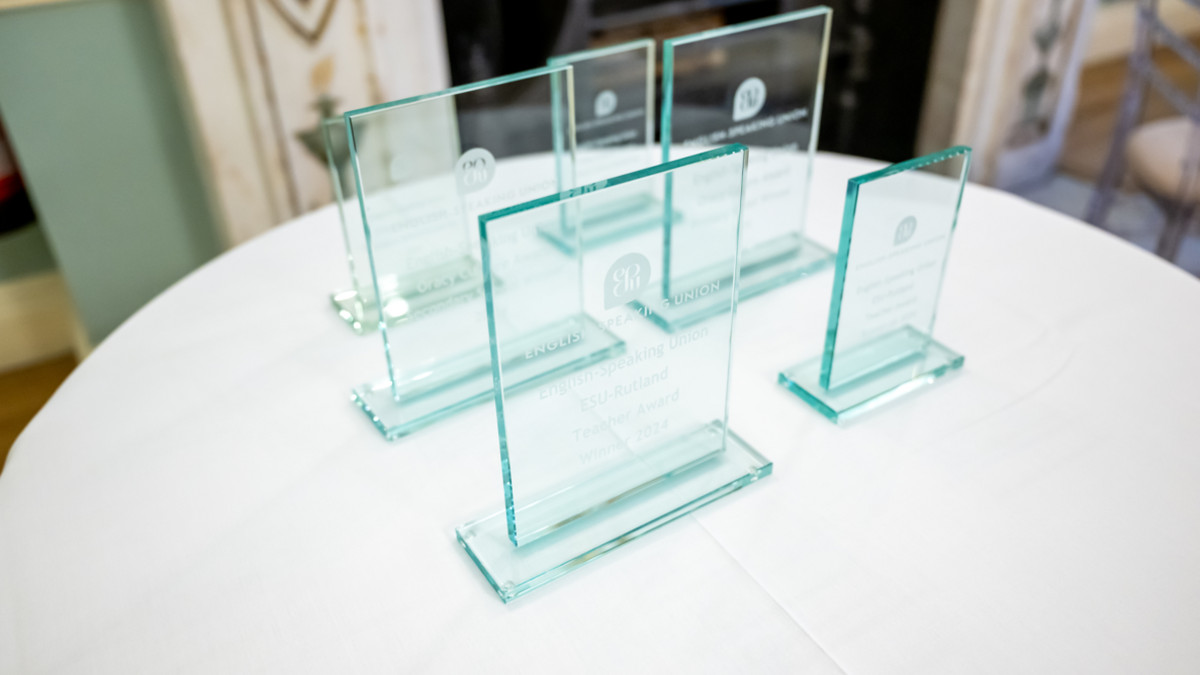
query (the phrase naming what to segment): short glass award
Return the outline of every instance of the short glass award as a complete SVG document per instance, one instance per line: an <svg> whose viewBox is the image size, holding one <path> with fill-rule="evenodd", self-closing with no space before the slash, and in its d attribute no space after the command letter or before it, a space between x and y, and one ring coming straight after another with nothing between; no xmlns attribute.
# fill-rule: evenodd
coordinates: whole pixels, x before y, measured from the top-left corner
<svg viewBox="0 0 1200 675"><path fill-rule="evenodd" d="M583 255L561 256L536 232L543 222L562 213L579 221L593 208L605 208L609 200L646 191L661 195L669 178L675 183L675 201L690 226L677 230L681 252L715 246L737 251L742 184L747 155L745 146L731 145L480 217L505 507L456 529L458 540L505 603L531 591L664 524L771 473L772 465L727 428L731 342L736 305L736 260L728 260L730 285L719 292L725 309L681 334L668 336L646 319L648 314L670 304L668 300L651 307L633 303L646 287L663 284L663 226ZM625 351L583 369L568 371L536 388L514 388L513 370L529 359L558 358L559 351L598 340L604 345L620 340ZM528 335L544 336L531 345Z"/></svg>
<svg viewBox="0 0 1200 675"><path fill-rule="evenodd" d="M935 341L931 336L952 237L969 168L971 149L960 146L850 179L846 198L824 354L781 373L778 382L836 423L854 417L932 383L962 366L964 357Z"/></svg>
<svg viewBox="0 0 1200 675"><path fill-rule="evenodd" d="M387 380L354 389L353 399L387 438L396 438L461 409L492 398L492 374L477 221L479 215L559 191L572 168L574 143L569 137L564 148L556 148L553 119L571 115L570 65L535 70L347 113L346 118L374 291L381 309L380 325L387 364ZM511 370L513 386L531 385L576 359L603 358L617 345L599 339L554 353L558 359L532 359ZM545 213L546 222L556 221L559 215ZM492 282L501 287L506 281L497 275ZM596 345L596 354L579 353Z"/></svg>
<svg viewBox="0 0 1200 675"><path fill-rule="evenodd" d="M817 142L832 12L828 7L819 7L664 41L663 56L662 161L735 141L750 146L753 156L747 178L741 256L741 296L744 300L829 266L834 254L804 236L812 162ZM698 304L659 315L663 327L674 331L704 317L706 311L722 311L719 305ZM711 281L718 281L714 268Z"/></svg>
<svg viewBox="0 0 1200 675"><path fill-rule="evenodd" d="M349 287L331 293L331 300L340 317L348 323L355 332L361 335L377 328L379 320L378 305L375 300L366 242L353 167L350 163L350 154L344 118L340 117L322 119L320 125L331 182L346 251L351 283Z"/></svg>
<svg viewBox="0 0 1200 675"><path fill-rule="evenodd" d="M573 121L576 144L574 185L585 185L655 165L660 160L653 142L654 135L653 122L656 60L654 39L641 40L550 58L549 65L573 65L575 119L556 119L556 132L561 148L565 148ZM608 243L637 232L662 226L663 205L660 198L649 194L631 193L601 208L597 203L581 224L583 231L581 242L587 248ZM569 220L564 218L556 227L544 227L541 233L566 253L572 253L577 242Z"/></svg>

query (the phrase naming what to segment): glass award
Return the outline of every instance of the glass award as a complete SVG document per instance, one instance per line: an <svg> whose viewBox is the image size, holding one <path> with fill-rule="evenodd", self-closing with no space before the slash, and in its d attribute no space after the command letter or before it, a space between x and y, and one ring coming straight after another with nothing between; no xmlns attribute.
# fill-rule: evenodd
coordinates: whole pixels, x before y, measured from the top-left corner
<svg viewBox="0 0 1200 675"><path fill-rule="evenodd" d="M346 251L351 283L349 287L331 293L331 300L339 315L360 335L375 329L379 321L378 305L375 301L374 291L354 172L350 162L350 154L344 118L323 118L320 125L331 183Z"/></svg>
<svg viewBox="0 0 1200 675"><path fill-rule="evenodd" d="M934 340L931 336L948 255L969 168L971 149L959 146L851 179L848 186L825 343L823 354L779 374L779 383L835 422L846 420L921 388L962 367L964 357Z"/></svg>
<svg viewBox="0 0 1200 675"><path fill-rule="evenodd" d="M737 261L728 259L730 285L717 292L725 308L683 333L667 335L648 320L648 314L670 305L673 299L649 307L635 301L646 287L663 284L665 230L662 226L585 253L565 257L537 233L544 222L563 214L577 223L615 199L648 191L661 196L669 179L675 183L675 203L689 225L676 231L681 252L715 246L738 251L741 190L747 155L745 146L731 145L482 216L480 220L505 507L457 528L457 538L503 601L509 602L664 524L769 474L773 465L727 428L731 343L737 298ZM558 359L559 351L599 340L601 347L619 341L624 349L581 369L572 367L535 388L514 387L513 370L531 359Z"/></svg>
<svg viewBox="0 0 1200 675"><path fill-rule="evenodd" d="M388 439L404 435L445 416L492 397L492 376L477 219L480 215L560 191L570 181L574 152L573 136L556 145L554 118L571 115L571 66L540 69L346 113L345 118L355 174L373 290L381 311L379 323L387 366L387 379L355 388L353 399ZM531 360L512 370L512 386L531 385L563 365L547 359ZM603 341L597 340L555 354L564 358ZM507 282L501 274L491 281L500 288ZM602 357L613 345L596 348Z"/></svg>
<svg viewBox="0 0 1200 675"><path fill-rule="evenodd" d="M656 61L654 40L644 39L622 44L551 58L548 65L573 65L574 120L563 118L556 119L556 136L564 149L573 123L576 142L574 185L585 185L655 165L660 159L653 143L654 133L653 123ZM602 245L640 231L661 226L663 211L662 198L646 193L631 193L602 207L597 203L582 223L582 244L586 247ZM574 252L576 238L570 219L563 219L556 227L546 227L541 233L567 254Z"/></svg>
<svg viewBox="0 0 1200 675"><path fill-rule="evenodd" d="M741 256L741 296L743 300L825 268L834 261L832 252L804 237L812 163L817 141L832 12L828 7L819 7L664 41L663 56L662 161L733 142L750 146L753 156L747 177ZM705 311L722 311L721 306L698 304L659 315L662 323L668 330L684 327L704 316ZM719 266L708 273L716 282Z"/></svg>

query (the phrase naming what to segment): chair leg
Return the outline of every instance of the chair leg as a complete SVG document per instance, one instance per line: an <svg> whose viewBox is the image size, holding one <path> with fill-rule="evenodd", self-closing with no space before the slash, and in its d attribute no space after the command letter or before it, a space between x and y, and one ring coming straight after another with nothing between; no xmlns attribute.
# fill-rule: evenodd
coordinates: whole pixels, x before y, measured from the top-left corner
<svg viewBox="0 0 1200 675"><path fill-rule="evenodd" d="M1102 228L1116 196L1116 192L1125 172L1125 151L1128 140L1140 116L1145 96L1147 83L1144 77L1150 56L1150 33L1148 25L1143 21L1139 20L1136 46L1128 61L1129 71L1107 160L1096 186L1096 190L1089 203L1085 218L1087 222Z"/></svg>
<svg viewBox="0 0 1200 675"><path fill-rule="evenodd" d="M1174 262L1184 238L1190 228L1192 217L1195 212L1195 205L1174 203L1167 211L1168 217L1156 248L1156 254L1170 262Z"/></svg>
<svg viewBox="0 0 1200 675"><path fill-rule="evenodd" d="M1126 167L1125 150L1129 138L1140 114L1145 86L1142 82L1126 91L1106 162L1096 186L1096 190L1089 203L1085 218L1087 222L1102 228L1114 201L1119 185L1124 177Z"/></svg>
<svg viewBox="0 0 1200 675"><path fill-rule="evenodd" d="M1161 234L1157 248L1157 254L1169 261L1174 262L1180 247L1190 227L1192 217L1196 209L1196 204L1192 196L1194 185L1200 172L1200 133L1194 123L1188 134L1187 145L1181 169L1181 174L1175 197L1168 211L1168 219Z"/></svg>

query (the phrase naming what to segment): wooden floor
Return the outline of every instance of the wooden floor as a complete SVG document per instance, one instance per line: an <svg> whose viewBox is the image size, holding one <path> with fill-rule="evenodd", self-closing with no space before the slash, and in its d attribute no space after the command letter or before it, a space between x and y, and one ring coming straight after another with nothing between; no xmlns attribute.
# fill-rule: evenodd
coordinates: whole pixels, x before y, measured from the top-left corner
<svg viewBox="0 0 1200 675"><path fill-rule="evenodd" d="M76 366L76 359L72 354L13 371L0 373L0 471L2 471L9 450L20 433Z"/></svg>
<svg viewBox="0 0 1200 675"><path fill-rule="evenodd" d="M1125 57L1085 67L1081 74L1078 101L1071 126L1068 131L1059 165L1065 173L1092 183L1099 177L1108 153L1128 70ZM1155 54L1154 61L1163 74L1190 98L1196 90L1198 78L1194 69L1167 48L1160 48ZM1141 121L1147 122L1180 114L1161 96L1152 92L1147 98ZM1200 39L1193 37L1192 42L1200 47Z"/></svg>

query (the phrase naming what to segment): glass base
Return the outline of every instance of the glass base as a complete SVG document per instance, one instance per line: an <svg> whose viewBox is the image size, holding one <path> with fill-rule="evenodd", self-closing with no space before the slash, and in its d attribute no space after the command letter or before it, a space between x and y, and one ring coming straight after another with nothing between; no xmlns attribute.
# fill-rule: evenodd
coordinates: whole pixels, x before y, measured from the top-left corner
<svg viewBox="0 0 1200 675"><path fill-rule="evenodd" d="M388 440L393 440L478 403L493 400L494 390L490 350L483 347L440 362L429 370L408 375L397 387L398 397L394 395L391 381L354 388L352 398ZM531 348L553 342L565 334L581 332L585 338L533 359L522 358L504 365L505 389L531 386L624 353L626 344L588 317L583 316L537 331L526 338Z"/></svg>
<svg viewBox="0 0 1200 675"><path fill-rule="evenodd" d="M933 383L944 376L961 368L964 362L964 357L914 330L908 329L897 335L887 336L837 357L848 361L850 375L830 390L821 386L822 357L811 359L779 374L778 382L833 422L838 423L875 409ZM899 341L907 341L912 347L906 350L896 350ZM855 369L855 362L874 365Z"/></svg>
<svg viewBox="0 0 1200 675"><path fill-rule="evenodd" d="M582 247L586 250L605 245L644 231L662 227L664 208L662 201L650 195L638 195L615 200L602 208L592 207L588 209L582 231ZM577 243L574 230L556 222L537 227L539 234L565 254L573 256L576 252ZM676 211L673 217L678 219L683 217Z"/></svg>
<svg viewBox="0 0 1200 675"><path fill-rule="evenodd" d="M833 263L836 254L804 237L788 236L769 241L744 251L740 265L739 302L743 301L821 270ZM661 290L652 291L632 304L667 333L674 333L720 313L729 311L732 279L715 272L702 271L687 276L675 282L670 303L664 306ZM720 265L717 269L727 270L729 265Z"/></svg>
<svg viewBox="0 0 1200 675"><path fill-rule="evenodd" d="M587 514L569 521L521 546L514 546L509 536L507 516L504 510L465 524L456 529L457 539L503 601L507 603L538 588L663 525L772 473L772 464L730 430L724 451L717 450L700 459L656 478ZM721 432L721 422L713 422L696 433L710 437ZM668 451L674 455L680 451L674 448Z"/></svg>
<svg viewBox="0 0 1200 675"><path fill-rule="evenodd" d="M481 263L470 257L461 257L427 268L418 275L403 277L388 275L380 280L384 300L383 307L388 326L399 325L411 320L418 320L441 310L482 297L483 283ZM360 335L377 329L380 320L379 307L373 298L369 298L353 289L334 292L330 297L339 315Z"/></svg>
<svg viewBox="0 0 1200 675"><path fill-rule="evenodd" d="M330 297L332 303L338 314L359 336L377 329L379 320L378 308L373 301L360 300L357 290L349 289L333 292Z"/></svg>

